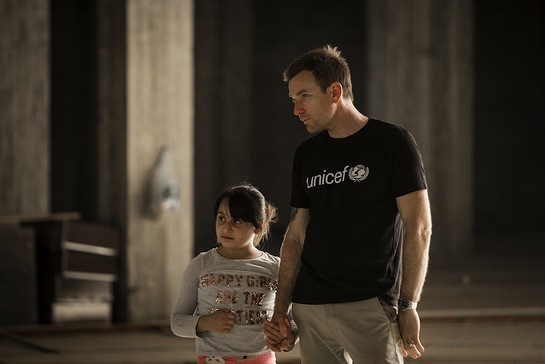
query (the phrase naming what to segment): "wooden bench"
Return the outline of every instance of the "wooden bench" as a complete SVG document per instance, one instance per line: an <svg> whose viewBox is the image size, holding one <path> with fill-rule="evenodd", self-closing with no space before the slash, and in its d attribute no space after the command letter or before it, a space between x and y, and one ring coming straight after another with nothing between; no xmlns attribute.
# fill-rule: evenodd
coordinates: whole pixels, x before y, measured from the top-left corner
<svg viewBox="0 0 545 364"><path fill-rule="evenodd" d="M37 313L32 320L42 324L65 321L98 320L110 321L114 299L113 284L118 280L119 266L119 232L114 226L80 221L81 215L76 212L66 212L37 215L0 215L0 224L10 235L0 241L11 253L5 256L6 260L16 252L7 245L22 240L18 244L27 243L32 259L28 258L28 268L16 268L5 266L7 271L1 274L5 277L25 277L29 274L33 274L34 280L27 280L36 294L28 297L35 297L34 307ZM13 231L18 232L27 231L28 238L12 240Z"/></svg>
<svg viewBox="0 0 545 364"><path fill-rule="evenodd" d="M101 224L76 221L71 221L66 224L62 239L60 243L59 264L55 279L54 298L52 304L52 322L99 320L104 321L111 321L111 312L114 299L113 292L113 284L118 280L118 261L119 235L117 229L111 226Z"/></svg>

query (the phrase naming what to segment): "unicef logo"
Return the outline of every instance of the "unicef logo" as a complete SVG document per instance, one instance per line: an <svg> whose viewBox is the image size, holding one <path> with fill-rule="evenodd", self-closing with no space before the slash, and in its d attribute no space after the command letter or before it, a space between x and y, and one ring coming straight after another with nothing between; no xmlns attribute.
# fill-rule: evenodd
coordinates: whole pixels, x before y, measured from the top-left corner
<svg viewBox="0 0 545 364"><path fill-rule="evenodd" d="M350 165L345 165L343 169L335 172L330 172L324 169L322 173L311 176L305 179L307 189L314 188L320 186L324 186L343 183L346 181L346 177L348 174L349 179L354 182L360 182L364 180L368 177L370 171L368 167L360 164L350 168Z"/></svg>
<svg viewBox="0 0 545 364"><path fill-rule="evenodd" d="M351 168L350 169L348 175L351 180L356 182L360 182L366 179L369 173L369 168L362 165L357 165Z"/></svg>

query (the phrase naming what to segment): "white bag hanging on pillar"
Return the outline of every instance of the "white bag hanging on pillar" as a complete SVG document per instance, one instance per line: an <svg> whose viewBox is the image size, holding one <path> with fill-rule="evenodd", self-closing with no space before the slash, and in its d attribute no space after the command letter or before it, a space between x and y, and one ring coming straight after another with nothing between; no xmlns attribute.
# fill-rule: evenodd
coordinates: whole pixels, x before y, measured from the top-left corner
<svg viewBox="0 0 545 364"><path fill-rule="evenodd" d="M167 146L161 147L161 149L155 165L151 173L148 188L148 194L146 210L146 216L154 218L159 218L164 212L173 211L177 211L180 207L180 188L174 177L171 154Z"/></svg>

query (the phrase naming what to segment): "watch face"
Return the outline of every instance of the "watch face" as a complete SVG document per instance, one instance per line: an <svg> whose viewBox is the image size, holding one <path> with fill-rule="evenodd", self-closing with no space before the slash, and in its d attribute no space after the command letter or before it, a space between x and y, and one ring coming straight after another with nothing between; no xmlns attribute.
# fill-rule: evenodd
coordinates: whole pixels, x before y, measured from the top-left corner
<svg viewBox="0 0 545 364"><path fill-rule="evenodd" d="M409 308L409 303L407 299L402 299L399 301L400 307L403 310L405 310Z"/></svg>

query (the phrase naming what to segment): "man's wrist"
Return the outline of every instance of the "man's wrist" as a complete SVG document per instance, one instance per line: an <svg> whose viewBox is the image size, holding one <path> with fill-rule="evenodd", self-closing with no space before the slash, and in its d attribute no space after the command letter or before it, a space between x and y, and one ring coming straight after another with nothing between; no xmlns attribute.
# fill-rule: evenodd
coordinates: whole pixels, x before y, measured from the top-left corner
<svg viewBox="0 0 545 364"><path fill-rule="evenodd" d="M280 305L276 304L274 309L273 312L274 315L287 315L287 314L289 310L289 305L284 308Z"/></svg>
<svg viewBox="0 0 545 364"><path fill-rule="evenodd" d="M400 297L398 301L398 307L402 312L410 310L415 310L417 307L418 303L416 302L403 297Z"/></svg>

